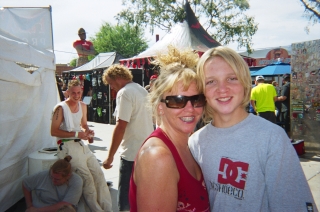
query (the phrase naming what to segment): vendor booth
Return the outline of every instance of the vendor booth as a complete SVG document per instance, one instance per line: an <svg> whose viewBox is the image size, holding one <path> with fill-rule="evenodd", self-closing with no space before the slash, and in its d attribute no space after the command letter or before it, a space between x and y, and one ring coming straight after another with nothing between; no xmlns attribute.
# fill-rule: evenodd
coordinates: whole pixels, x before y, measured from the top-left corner
<svg viewBox="0 0 320 212"><path fill-rule="evenodd" d="M87 63L81 66L76 68L69 71L64 71L62 75L64 83L67 85L69 80L74 79L78 79L81 83L83 87L83 100L88 106L88 110L87 117L88 121L103 123L114 123L112 114L115 107L115 98L116 96L115 91L111 90L109 87L104 85L102 79L102 75L104 70L109 67L113 64L117 64L122 57L119 53L113 52L106 53L99 53L94 59Z"/></svg>

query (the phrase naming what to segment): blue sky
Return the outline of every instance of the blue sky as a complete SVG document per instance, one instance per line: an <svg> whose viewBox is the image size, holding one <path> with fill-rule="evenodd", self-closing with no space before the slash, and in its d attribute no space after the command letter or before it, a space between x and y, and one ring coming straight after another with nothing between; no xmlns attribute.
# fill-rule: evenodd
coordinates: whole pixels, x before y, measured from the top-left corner
<svg viewBox="0 0 320 212"><path fill-rule="evenodd" d="M73 41L78 39L77 31L82 26L87 32L87 38L94 36L99 30L101 26L104 22L116 23L114 16L122 9L121 0L92 0L88 1L80 0L29 0L25 1L19 0L1 0L0 7L48 7L50 4L52 8L52 14L54 45L57 64L70 62L72 59L77 57L76 51L72 46ZM310 28L310 33L307 35L304 29L308 23L307 19L303 17L304 8L299 0L249 0L251 8L246 13L251 16L255 16L255 22L259 23L259 27L258 31L253 37L254 49L273 47L287 46L293 43L311 40L320 39L320 23ZM155 34L159 34L161 39L166 33L158 29L152 36L147 29L145 35L148 39L149 46L155 43ZM237 44L231 44L230 47L236 50Z"/></svg>

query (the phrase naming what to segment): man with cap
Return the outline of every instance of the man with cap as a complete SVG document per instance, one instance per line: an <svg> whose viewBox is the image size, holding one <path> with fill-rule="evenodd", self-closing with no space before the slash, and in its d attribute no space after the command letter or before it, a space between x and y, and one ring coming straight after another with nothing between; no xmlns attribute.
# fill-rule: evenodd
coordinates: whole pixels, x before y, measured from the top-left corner
<svg viewBox="0 0 320 212"><path fill-rule="evenodd" d="M78 31L78 33L80 40L76 40L73 44L73 46L77 51L79 57L77 61L77 67L82 65L88 62L88 55L95 55L96 53L96 52L93 46L92 42L86 40L86 33L84 29L82 28L81 27Z"/></svg>
<svg viewBox="0 0 320 212"><path fill-rule="evenodd" d="M289 137L290 129L290 74L285 74L282 76L283 80L283 85L281 90L281 94L277 99L278 102L279 100L282 104L281 106L281 110L280 121L285 124L285 129Z"/></svg>
<svg viewBox="0 0 320 212"><path fill-rule="evenodd" d="M275 109L275 102L277 99L277 94L272 84L268 84L264 83L264 77L262 76L257 76L256 79L256 87L253 88L251 92L251 102L252 106L257 114L263 118L264 118L274 123L276 123Z"/></svg>

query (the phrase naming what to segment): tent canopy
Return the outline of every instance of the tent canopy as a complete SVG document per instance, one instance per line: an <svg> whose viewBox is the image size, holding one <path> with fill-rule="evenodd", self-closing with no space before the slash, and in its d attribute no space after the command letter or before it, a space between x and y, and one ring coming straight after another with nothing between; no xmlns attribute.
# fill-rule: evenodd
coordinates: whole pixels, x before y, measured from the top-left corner
<svg viewBox="0 0 320 212"><path fill-rule="evenodd" d="M125 64L129 67L135 63L140 69L140 64L144 64L144 60L140 63L140 59L143 59L154 57L160 52L165 54L168 50L167 46L172 45L179 49L188 49L194 50L200 52L204 52L211 48L222 45L213 39L203 28L197 19L189 4L188 0L186 4L185 3L186 19L182 23L178 23L172 27L169 33L166 34L162 39L146 50L134 57L120 60L120 64Z"/></svg>
<svg viewBox="0 0 320 212"><path fill-rule="evenodd" d="M120 61L118 60L124 57L118 53L114 52L109 52L107 53L99 53L94 59L83 65L74 69L68 71L64 71L64 73L83 73L91 71L95 69L104 68L106 68L110 66L115 63L117 63Z"/></svg>
<svg viewBox="0 0 320 212"><path fill-rule="evenodd" d="M286 74L290 74L291 72L291 65L288 63L274 63L276 64L271 64L266 66L255 72L250 75L252 76L276 76Z"/></svg>
<svg viewBox="0 0 320 212"><path fill-rule="evenodd" d="M22 179L28 175L28 155L45 147L52 147L55 143L55 138L51 136L50 131L52 110L58 101L58 96L55 75L55 59L53 53L45 49L38 46L33 46L12 34L0 26L0 44L1 48L0 55L0 109L1 113L0 120L0 157L1 161L0 166L0 211L5 211L23 197L21 186ZM35 12L46 13L50 15L50 11L46 8L37 10L19 9L25 12L25 18L32 17L36 17ZM25 31L32 30L27 28L27 24L23 25ZM0 14L7 9L5 7ZM44 22L44 25L51 24ZM10 23L10 19L5 20ZM27 19L24 23L29 23ZM43 21L40 17L39 21Z"/></svg>

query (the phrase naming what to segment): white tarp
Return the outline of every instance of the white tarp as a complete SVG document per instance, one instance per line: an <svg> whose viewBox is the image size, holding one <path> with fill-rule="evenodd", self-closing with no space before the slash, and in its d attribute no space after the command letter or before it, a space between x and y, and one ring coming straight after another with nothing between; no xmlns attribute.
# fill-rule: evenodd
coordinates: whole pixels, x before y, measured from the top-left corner
<svg viewBox="0 0 320 212"><path fill-rule="evenodd" d="M107 53L100 53L93 59L87 63L81 66L71 70L64 72L81 72L88 71L101 68L106 68L110 66L115 63L118 63L118 60L123 57L115 52L109 52Z"/></svg>
<svg viewBox="0 0 320 212"><path fill-rule="evenodd" d="M7 32L7 33L24 41L29 44L41 49L53 50L52 35L51 12L51 7L45 8L6 8L6 7L0 10L0 29Z"/></svg>
<svg viewBox="0 0 320 212"><path fill-rule="evenodd" d="M1 29L0 31L0 132L0 211L4 211L10 207L23 197L21 182L24 177L28 175L28 155L31 153L46 147L54 146L55 140L50 134L51 116L53 107L58 101L58 96L55 78L55 61L54 54L46 50L34 47L26 43ZM16 63L29 64L36 67L34 73L30 74L24 68Z"/></svg>

